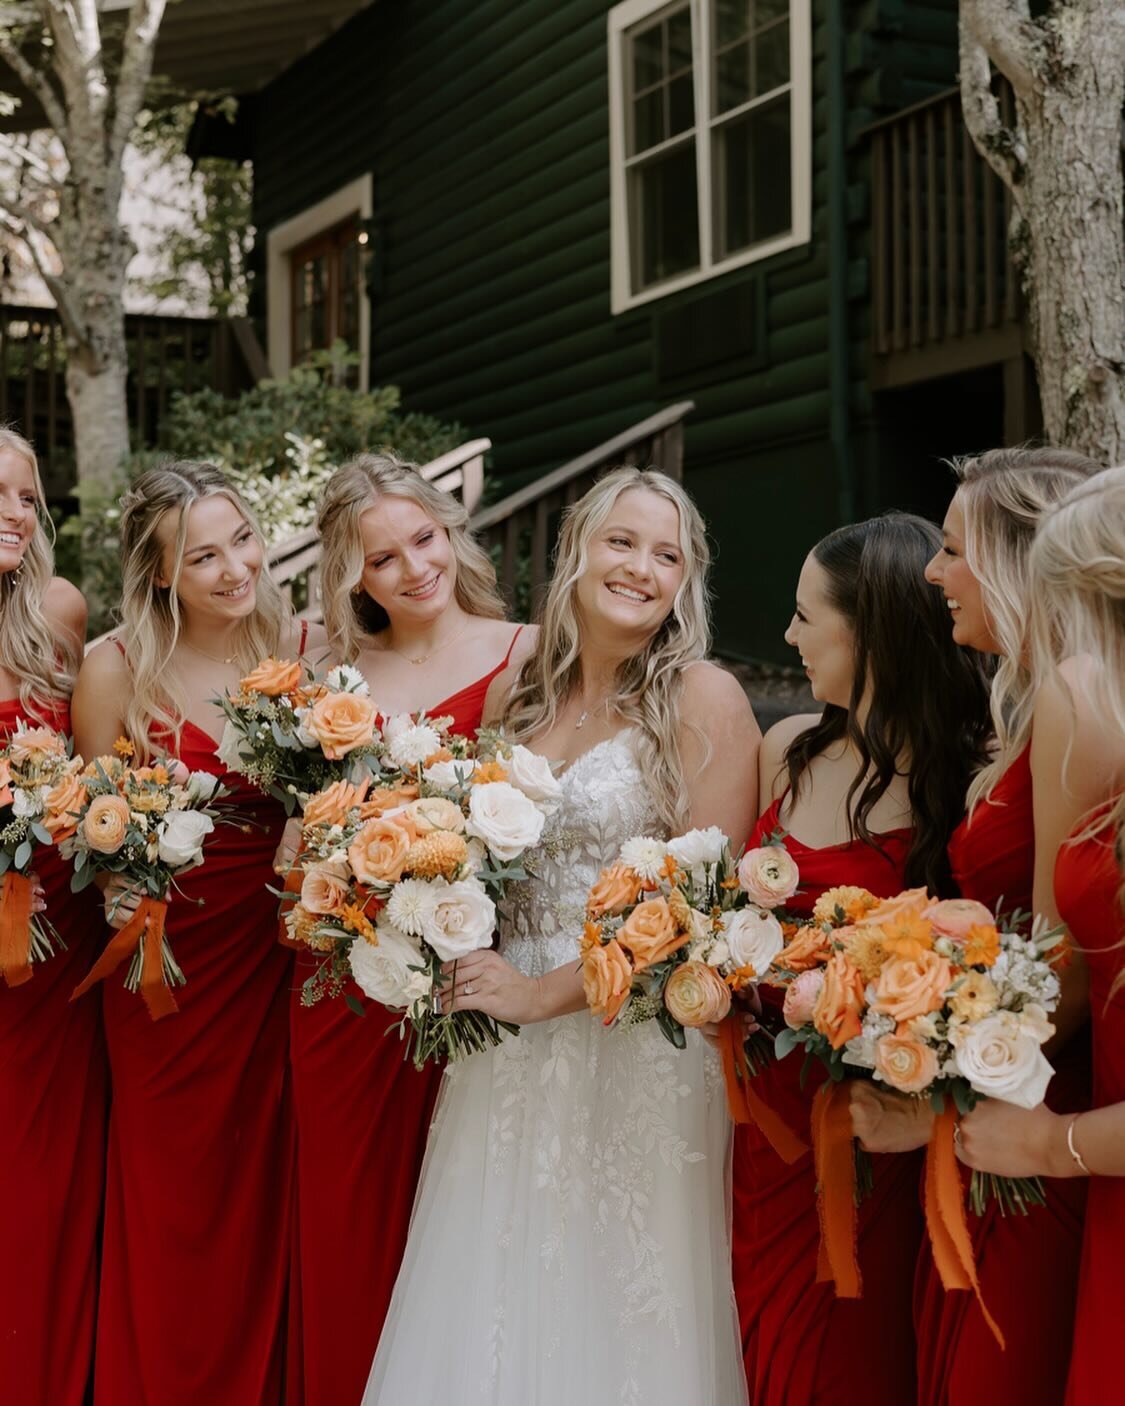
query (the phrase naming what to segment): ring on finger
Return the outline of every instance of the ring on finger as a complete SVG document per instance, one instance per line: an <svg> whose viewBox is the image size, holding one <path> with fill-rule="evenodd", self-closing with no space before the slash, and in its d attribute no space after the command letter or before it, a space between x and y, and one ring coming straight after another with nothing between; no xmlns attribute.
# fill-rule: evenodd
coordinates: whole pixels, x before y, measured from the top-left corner
<svg viewBox="0 0 1125 1406"><path fill-rule="evenodd" d="M961 1126L959 1122L954 1125L953 1137L955 1144L959 1147L963 1146Z"/></svg>
<svg viewBox="0 0 1125 1406"><path fill-rule="evenodd" d="M471 996L473 993L474 988L471 982L466 982L463 989L464 994Z"/></svg>

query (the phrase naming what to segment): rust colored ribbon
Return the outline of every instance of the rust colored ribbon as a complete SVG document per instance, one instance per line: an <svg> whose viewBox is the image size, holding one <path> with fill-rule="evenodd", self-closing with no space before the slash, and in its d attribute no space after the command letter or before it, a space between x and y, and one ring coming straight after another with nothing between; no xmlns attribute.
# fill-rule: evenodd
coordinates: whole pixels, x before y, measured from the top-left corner
<svg viewBox="0 0 1125 1406"><path fill-rule="evenodd" d="M987 1324L1001 1348L1005 1347L1004 1335L984 1304L977 1274L972 1245L965 1214L963 1190L954 1142L957 1115L954 1106L949 1103L935 1121L926 1155L924 1200L926 1220L936 1266L945 1289L972 1289Z"/></svg>
<svg viewBox="0 0 1125 1406"><path fill-rule="evenodd" d="M812 1128L821 1237L818 1255L817 1282L834 1281L838 1298L858 1298L861 1294L861 1279L856 1250L857 1227L855 1162L848 1081L824 1085L815 1095L812 1114Z"/></svg>
<svg viewBox="0 0 1125 1406"><path fill-rule="evenodd" d="M299 861L304 851L303 840L299 845L293 860L285 877L278 915L278 941L281 945L297 951L305 950L305 943L290 936L285 921L285 916L297 903L303 882L304 873Z"/></svg>
<svg viewBox="0 0 1125 1406"><path fill-rule="evenodd" d="M125 959L131 956L144 938L140 991L152 1020L159 1020L178 1011L178 1005L164 978L162 951L168 905L166 901L145 896L141 898L137 909L126 925L114 934L91 970L70 996L72 1001L87 993L96 983L113 973Z"/></svg>
<svg viewBox="0 0 1125 1406"><path fill-rule="evenodd" d="M790 1128L783 1118L764 1102L752 1087L752 1075L746 1057L741 1018L731 1013L719 1025L719 1043L722 1056L729 1112L734 1123L751 1123L757 1126L779 1157L789 1165L809 1150L807 1146Z"/></svg>
<svg viewBox="0 0 1125 1406"><path fill-rule="evenodd" d="M30 929L33 881L30 877L9 869L5 874L0 892L0 970L8 987L16 987L30 980L33 975L30 960Z"/></svg>

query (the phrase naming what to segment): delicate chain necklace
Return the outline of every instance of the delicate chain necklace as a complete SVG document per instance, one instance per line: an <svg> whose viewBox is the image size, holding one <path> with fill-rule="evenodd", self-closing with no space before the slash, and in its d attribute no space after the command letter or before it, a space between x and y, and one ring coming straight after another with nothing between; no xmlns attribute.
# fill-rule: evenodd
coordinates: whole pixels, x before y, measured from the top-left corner
<svg viewBox="0 0 1125 1406"><path fill-rule="evenodd" d="M471 618L454 636L422 655L416 657L409 655L390 645L384 645L384 649L397 655L413 665L422 665L439 652L449 647L460 639L467 631L472 623Z"/></svg>
<svg viewBox="0 0 1125 1406"><path fill-rule="evenodd" d="M181 637L179 642L196 654L211 661L226 665L231 665L237 663L237 656L233 655L229 657L222 657L211 654L197 647L185 638Z"/></svg>
<svg viewBox="0 0 1125 1406"><path fill-rule="evenodd" d="M575 730L580 730L584 726L591 714L608 705L609 699L608 694L589 708L583 710L577 719L574 725Z"/></svg>

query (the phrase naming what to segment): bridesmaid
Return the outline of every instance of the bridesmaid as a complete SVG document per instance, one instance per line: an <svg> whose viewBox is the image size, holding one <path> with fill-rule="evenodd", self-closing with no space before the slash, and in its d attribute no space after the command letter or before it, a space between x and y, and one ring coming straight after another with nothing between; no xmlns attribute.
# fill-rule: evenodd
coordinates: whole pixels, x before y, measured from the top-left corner
<svg viewBox="0 0 1125 1406"><path fill-rule="evenodd" d="M786 641L798 650L823 714L787 718L767 732L760 754L761 796L770 801L749 843L759 844L779 829L801 870L801 890L788 906L807 913L827 888L858 884L883 897L922 884L944 895L953 892L946 850L972 769L982 758L987 726L986 686L977 666L951 644L940 593L924 583L921 571L940 541L935 527L912 515L892 514L835 531L816 545L803 564ZM786 1167L753 1126L736 1131L734 1174L734 1270L750 1396L757 1406L786 1406L790 1403L909 1403L914 1394L914 1352L909 1293L921 1231L917 1159L874 1158L874 1189L858 1212L862 1299L836 1299L833 1285L815 1282L819 1236L812 1155ZM808 1130L816 1078L801 1089L799 1057L777 1062L755 1079L758 1092L797 1131Z"/></svg>
<svg viewBox="0 0 1125 1406"><path fill-rule="evenodd" d="M1054 874L1055 903L1089 969L1093 1045L1093 1111L1058 1113L1045 1104L1029 1112L995 1101L984 1102L962 1122L961 1158L970 1166L1000 1174L1090 1180L1066 1406L1096 1406L1107 1399L1107 1385L1119 1377L1120 1300L1125 1248L1125 919L1123 915L1123 827L1125 823L1125 467L1099 472L1045 514L1031 553L1035 672L1043 695L1057 699L1067 710L1065 793L1086 808L1058 852Z"/></svg>
<svg viewBox="0 0 1125 1406"><path fill-rule="evenodd" d="M439 1066L416 1072L388 1028L398 1019L349 986L349 992L368 1008L361 1020L339 999L301 1007L299 959L291 1012L291 1048L298 1131L297 1216L291 1321L289 1401L312 1406L347 1406L361 1398L400 1264L440 1074ZM466 511L456 499L425 481L414 467L388 456L361 455L340 469L326 486L319 519L323 553L322 598L332 654L362 670L383 716L406 712L453 717L453 731L475 736L488 686L507 664L519 664L534 644L534 629L507 624L490 560L468 531Z"/></svg>
<svg viewBox="0 0 1125 1406"><path fill-rule="evenodd" d="M147 471L124 497L121 524L123 587L121 634L92 650L81 671L75 695L76 742L87 757L109 753L120 735L130 738L140 758L171 751L189 767L219 775L246 825L219 827L208 843L204 865L180 879L169 910L169 936L188 983L176 993L179 1011L156 1024L115 972L102 992L113 1087L95 1376L95 1406L277 1406L282 1390L294 1137L288 1078L288 1002L293 956L276 942L276 899L266 890L284 818L281 807L225 769L217 755L215 694L229 690L266 655L295 657L305 640L264 568L264 544L245 504L216 467L182 461ZM123 900L115 922L125 922L131 903Z"/></svg>
<svg viewBox="0 0 1125 1406"><path fill-rule="evenodd" d="M1036 696L1030 684L1027 622L1033 598L1028 579L1028 553L1043 510L1098 468L1094 462L1064 449L1011 449L989 452L956 467L960 483L943 526L943 545L927 568L927 579L941 588L949 608L954 642L970 650L1000 657L991 689L996 748L968 790L968 814L949 842L953 873L962 894L1004 914L1036 912L1057 921L1050 883L1057 850L1085 805L1063 791L1066 716L1060 700ZM983 1296L1006 1338L1006 1352L997 1345L972 1294L944 1290L927 1243L920 1257L914 1296L921 1406L984 1406L993 1399L996 1380L1027 1406L1055 1406L1062 1399L1067 1367L1084 1203L1084 1185L1071 1182L1048 1185L1048 1205L1023 1216L1002 1217L995 1206L969 1219ZM855 1124L867 1147L884 1152L916 1147L927 1141L933 1117L926 1106L862 1084L854 1089ZM1088 1046L1082 1036L1051 1056L1058 1072L1048 1093L1052 1107L1077 1108L1088 1104ZM1060 1045L1085 1019L1083 966L1074 960L1064 982L1064 1002L1055 1019Z"/></svg>
<svg viewBox="0 0 1125 1406"><path fill-rule="evenodd" d="M32 967L31 979L13 968L0 983L0 1126L3 1130L0 1193L0 1371L4 1399L25 1406L82 1406L92 1361L97 1275L96 1245L104 1175L107 1086L101 1013L97 1003L69 1005L70 994L94 958L96 912L87 895L72 896L69 887L71 869L53 850L37 862L42 889L35 907L45 908L67 947ZM0 428L0 732L6 740L19 720L70 733L70 697L85 635L86 607L79 591L52 573L53 557L45 526L49 521L33 447L12 430Z"/></svg>

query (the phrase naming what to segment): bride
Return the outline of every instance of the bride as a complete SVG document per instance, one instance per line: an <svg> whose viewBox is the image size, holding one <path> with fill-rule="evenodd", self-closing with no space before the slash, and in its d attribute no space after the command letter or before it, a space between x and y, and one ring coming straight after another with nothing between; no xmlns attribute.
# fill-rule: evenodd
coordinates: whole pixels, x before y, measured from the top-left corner
<svg viewBox="0 0 1125 1406"><path fill-rule="evenodd" d="M665 1040L654 1022L607 1030L585 1008L578 956L587 890L627 838L717 825L740 847L756 814L758 727L737 680L708 661L707 548L701 515L679 485L660 473L623 467L607 475L567 513L536 652L491 687L484 716L561 766L562 802L527 865L530 878L508 888L498 947L461 961L445 1008L476 1009L523 1026L521 1036L448 1069L431 1133L404 1259L364 1398L364 1406L627 1406L739 1406L747 1397L732 1296L727 1201L730 1134L719 1057L695 1031L681 1053Z"/></svg>

